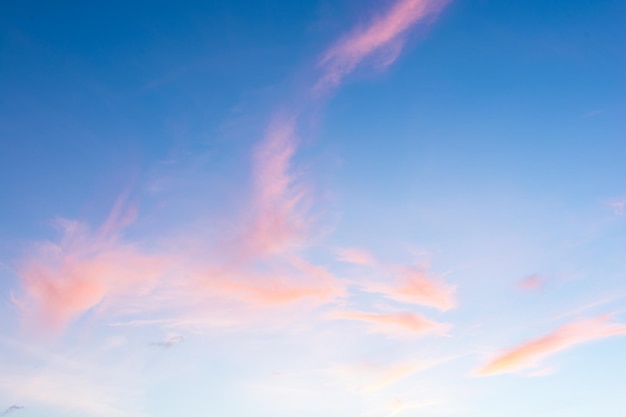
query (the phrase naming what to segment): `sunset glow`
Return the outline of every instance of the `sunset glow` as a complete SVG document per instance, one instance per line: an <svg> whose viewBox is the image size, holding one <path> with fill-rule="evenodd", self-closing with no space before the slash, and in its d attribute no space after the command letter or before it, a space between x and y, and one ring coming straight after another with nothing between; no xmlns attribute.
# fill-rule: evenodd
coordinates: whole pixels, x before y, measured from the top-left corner
<svg viewBox="0 0 626 417"><path fill-rule="evenodd" d="M0 3L0 298L0 416L49 417L341 417L442 416L519 417L624 417L626 410L626 153L626 3L619 1L350 0L157 2L7 1Z"/></svg>

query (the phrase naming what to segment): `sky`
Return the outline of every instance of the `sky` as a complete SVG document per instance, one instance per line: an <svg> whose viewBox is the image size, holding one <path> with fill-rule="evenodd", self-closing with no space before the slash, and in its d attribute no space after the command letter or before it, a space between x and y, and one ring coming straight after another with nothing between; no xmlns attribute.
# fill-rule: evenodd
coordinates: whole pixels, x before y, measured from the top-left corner
<svg viewBox="0 0 626 417"><path fill-rule="evenodd" d="M464 0L273 0L104 2L4 0L0 12L0 415L31 417L207 417L393 417L479 416L484 417L622 417L626 406L626 206L626 3L620 0L524 1Z"/></svg>

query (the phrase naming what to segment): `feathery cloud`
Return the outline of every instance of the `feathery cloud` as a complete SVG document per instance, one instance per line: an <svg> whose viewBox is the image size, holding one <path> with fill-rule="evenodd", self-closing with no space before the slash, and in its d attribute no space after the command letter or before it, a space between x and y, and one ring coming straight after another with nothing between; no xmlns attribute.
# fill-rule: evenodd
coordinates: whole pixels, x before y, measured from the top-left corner
<svg viewBox="0 0 626 417"><path fill-rule="evenodd" d="M450 327L448 324L436 322L417 314L408 312L398 313L374 313L343 311L331 313L330 318L348 320L360 321L368 324L373 332L384 333L392 335L407 336L414 336L432 333L445 334Z"/></svg>
<svg viewBox="0 0 626 417"><path fill-rule="evenodd" d="M610 316L606 315L596 318L568 324L543 337L530 341L501 354L476 371L476 374L485 376L502 373L515 372L536 365L543 359L551 355L578 345L600 339L621 334L626 334L626 324L609 322Z"/></svg>
<svg viewBox="0 0 626 417"><path fill-rule="evenodd" d="M170 263L169 258L144 253L135 245L122 242L118 235L119 228L126 226L128 219L115 216L115 218L110 217L101 229L93 232L83 223L63 220L59 222L62 228L63 235L58 243L45 242L38 245L25 257L19 270L23 291L23 297L16 297L16 303L25 316L53 332L61 331L69 322L100 303L107 297L121 296L129 294L140 294L154 288Z"/></svg>
<svg viewBox="0 0 626 417"><path fill-rule="evenodd" d="M374 19L369 25L358 29L342 39L330 48L323 56L319 64L322 70L322 74L315 89L322 89L337 86L345 76L353 72L365 59L377 53L381 61L377 64L386 68L396 60L402 49L405 40L404 36L409 29L417 23L439 12L449 2L445 0L397 0L387 12Z"/></svg>
<svg viewBox="0 0 626 417"><path fill-rule="evenodd" d="M421 270L414 268L404 268L399 271L399 277L396 283L369 283L362 286L367 292L379 293L393 300L405 303L409 303L437 308L442 311L446 311L456 307L457 303L455 297L456 287L448 285L435 277L431 277Z"/></svg>

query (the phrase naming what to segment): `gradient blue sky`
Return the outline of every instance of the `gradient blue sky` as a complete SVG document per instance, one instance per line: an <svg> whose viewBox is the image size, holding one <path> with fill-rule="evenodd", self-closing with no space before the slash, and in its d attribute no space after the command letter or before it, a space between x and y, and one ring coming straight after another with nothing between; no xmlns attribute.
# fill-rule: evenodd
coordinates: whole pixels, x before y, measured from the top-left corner
<svg viewBox="0 0 626 417"><path fill-rule="evenodd" d="M0 413L26 417L87 416L126 417L199 416L346 416L621 417L626 409L626 164L626 2L618 1L365 0L102 2L8 0L0 3L0 407Z"/></svg>

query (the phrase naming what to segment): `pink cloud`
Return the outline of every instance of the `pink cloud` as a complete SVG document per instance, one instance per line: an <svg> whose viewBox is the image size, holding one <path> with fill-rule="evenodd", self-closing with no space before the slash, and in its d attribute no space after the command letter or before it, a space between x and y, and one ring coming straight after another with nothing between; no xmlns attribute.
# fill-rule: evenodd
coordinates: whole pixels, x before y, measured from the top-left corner
<svg viewBox="0 0 626 417"><path fill-rule="evenodd" d="M305 239L306 223L302 210L304 192L301 186L295 182L295 178L292 172L292 159L297 149L296 126L296 119L284 118L276 118L268 129L265 139L256 150L254 156L253 177L254 193L250 208L253 218L253 223L248 232L244 235L243 244L248 247L248 252L253 256L262 256L280 253L298 246Z"/></svg>
<svg viewBox="0 0 626 417"><path fill-rule="evenodd" d="M129 223L134 214L130 215L121 209L118 203L100 230L93 232L85 225L78 222L60 221L63 231L63 236L59 243L46 242L38 245L23 260L18 272L21 279L23 292L22 297L16 297L16 304L25 316L54 333L64 328L69 322L100 303L107 297L123 296L130 294L141 294L154 288L170 263L170 259L161 256L146 254L134 245L122 243L117 235L120 229Z"/></svg>
<svg viewBox="0 0 626 417"><path fill-rule="evenodd" d="M368 26L360 28L338 42L325 53L320 63L323 73L317 87L332 87L338 85L344 77L356 69L360 63L374 53L379 54L381 66L385 67L391 65L400 53L404 42L404 35L413 25L438 12L449 2L445 0L397 0L387 12L373 20Z"/></svg>
<svg viewBox="0 0 626 417"><path fill-rule="evenodd" d="M428 276L426 273L414 268L406 268L400 270L398 282L392 284L386 283L372 283L364 286L366 291L371 292L380 293L393 300L401 302L422 305L436 308L442 311L447 311L457 306L455 297L456 287L447 285L435 277Z"/></svg>
<svg viewBox="0 0 626 417"><path fill-rule="evenodd" d="M592 319L568 324L541 338L529 341L498 356L479 369L476 373L483 376L504 373L515 372L536 365L543 359L556 353L584 343L620 334L626 334L626 324L609 322L610 316L606 315Z"/></svg>
<svg viewBox="0 0 626 417"><path fill-rule="evenodd" d="M121 232L136 220L137 210L127 205L128 193L124 193L115 204L109 216L99 230L92 231L82 224L66 222L63 239L58 243L44 243L27 255L19 271L23 286L23 295L16 297L16 304L30 317L45 325L58 330L91 309L113 299L134 298L133 311L154 309L165 300L168 306L183 309L189 305L206 304L208 299L226 305L233 302L252 307L266 307L312 300L318 303L328 303L344 294L344 284L324 268L305 261L299 252L311 245L312 220L308 213L308 194L293 169L293 159L298 149L297 126L301 113L294 111L291 115L274 118L253 156L252 194L246 208L246 220L236 222L244 229L221 240L231 242L221 247L189 254L180 249L173 249L170 255L151 254L120 239ZM368 56L378 52L383 67L391 64L402 50L404 33L415 23L441 9L446 2L437 0L398 0L387 13L374 20L370 25L352 33L329 49L320 63L322 75L319 83L335 86ZM453 305L451 291L427 280L417 283L405 278L400 287L379 287L379 291L391 298L446 309ZM373 257L365 252L347 249L339 255L344 261L365 264L373 264ZM405 317L405 327L418 325L415 317L412 323ZM193 235L181 239L194 240Z"/></svg>
<svg viewBox="0 0 626 417"><path fill-rule="evenodd" d="M544 285L546 281L546 278L535 274L525 278L519 283L519 287L524 290L528 291L532 291L541 289Z"/></svg>
<svg viewBox="0 0 626 417"><path fill-rule="evenodd" d="M336 250L337 258L341 262L364 265L372 265L376 263L376 261L372 254L364 250L356 248L342 248Z"/></svg>
<svg viewBox="0 0 626 417"><path fill-rule="evenodd" d="M190 293L189 299L196 297L239 302L250 306L269 307L298 302L307 299L316 300L321 303L328 302L343 293L343 287L337 279L321 266L317 266L300 259L292 258L264 272L258 272L250 269L238 268L227 270L208 270L198 273L187 289Z"/></svg>
<svg viewBox="0 0 626 417"><path fill-rule="evenodd" d="M372 331L382 333L386 333L394 335L419 335L431 333L435 333L444 334L450 328L448 324L441 323L430 320L418 314L406 312L404 313L379 313L351 312L336 312L331 314L331 318L365 322L371 326Z"/></svg>

